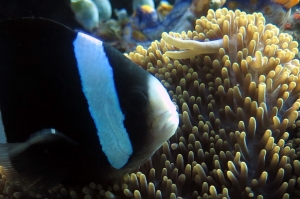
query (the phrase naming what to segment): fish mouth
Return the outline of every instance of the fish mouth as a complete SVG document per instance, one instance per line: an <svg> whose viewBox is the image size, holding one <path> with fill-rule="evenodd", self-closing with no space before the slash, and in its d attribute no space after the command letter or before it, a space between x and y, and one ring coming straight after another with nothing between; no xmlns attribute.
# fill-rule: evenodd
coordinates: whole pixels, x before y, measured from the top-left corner
<svg viewBox="0 0 300 199"><path fill-rule="evenodd" d="M150 132L150 133L154 138L158 138L165 139L164 141L165 141L171 137L175 132L178 126L179 122L179 116L177 111L176 110L172 110L170 111L166 111L158 115L153 121L151 125Z"/></svg>

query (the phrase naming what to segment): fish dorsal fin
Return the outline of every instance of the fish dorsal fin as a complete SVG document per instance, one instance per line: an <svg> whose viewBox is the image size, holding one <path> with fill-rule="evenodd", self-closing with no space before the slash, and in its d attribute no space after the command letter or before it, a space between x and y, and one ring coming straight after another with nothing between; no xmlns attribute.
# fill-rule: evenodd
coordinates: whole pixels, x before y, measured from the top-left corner
<svg viewBox="0 0 300 199"><path fill-rule="evenodd" d="M25 143L16 143L0 144L0 165L3 166L2 170L4 175L11 181L22 186L25 190L45 190L63 181L69 174L69 169L75 166L74 156L77 154L73 151L77 150L77 144L64 135L52 129L46 129L35 134Z"/></svg>

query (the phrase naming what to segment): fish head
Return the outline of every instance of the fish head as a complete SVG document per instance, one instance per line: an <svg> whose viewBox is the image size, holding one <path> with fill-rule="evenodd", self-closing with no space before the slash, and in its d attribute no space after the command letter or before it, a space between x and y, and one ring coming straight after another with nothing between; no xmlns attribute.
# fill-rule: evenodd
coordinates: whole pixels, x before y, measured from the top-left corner
<svg viewBox="0 0 300 199"><path fill-rule="evenodd" d="M106 51L109 58L110 65L113 66L114 74L114 82L118 97L120 108L124 117L123 124L132 148L129 159L122 169L127 168L132 168L136 166L139 166L150 158L153 153L166 141L174 134L178 126L179 119L176 107L172 101L167 91L158 79L139 66L122 54L121 55L110 47L105 45ZM122 147L121 141L118 145ZM118 138L118 140L122 140L122 138Z"/></svg>
<svg viewBox="0 0 300 199"><path fill-rule="evenodd" d="M127 99L122 99L127 102L122 106L125 117L124 124L131 141L133 149L133 153L126 167L131 167L135 165L139 165L146 161L157 149L175 133L178 126L179 120L178 112L167 91L157 78L147 73L146 78L146 85L142 86L133 86L128 92Z"/></svg>

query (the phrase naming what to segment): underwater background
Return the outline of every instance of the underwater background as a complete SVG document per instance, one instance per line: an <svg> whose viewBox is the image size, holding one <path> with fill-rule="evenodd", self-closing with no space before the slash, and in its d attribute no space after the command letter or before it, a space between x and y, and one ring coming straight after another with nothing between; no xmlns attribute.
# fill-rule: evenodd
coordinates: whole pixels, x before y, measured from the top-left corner
<svg viewBox="0 0 300 199"><path fill-rule="evenodd" d="M281 199L300 198L300 123L299 118L300 96L300 75L299 46L300 18L299 1L285 0L244 0L230 1L223 0L215 1L211 0L137 1L99 1L100 5L91 0L0 0L0 20L18 17L41 17L51 19L76 30L85 32L113 46L125 54L128 58L159 79L168 91L180 114L180 124L175 134L137 171L125 175L123 179L104 183L93 182L83 185L79 182L74 185L62 184L56 186L44 193L36 191L25 191L2 175L0 181L0 198L70 198L74 199L111 198L142 198L171 199L180 198L189 199L204 198L221 199L276 198ZM74 6L81 2L81 6Z"/></svg>

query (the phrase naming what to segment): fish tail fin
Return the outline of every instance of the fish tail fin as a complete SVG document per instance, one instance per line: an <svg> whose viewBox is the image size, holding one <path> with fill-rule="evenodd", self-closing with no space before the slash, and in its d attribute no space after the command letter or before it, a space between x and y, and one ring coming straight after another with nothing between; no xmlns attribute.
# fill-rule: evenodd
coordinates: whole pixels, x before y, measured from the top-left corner
<svg viewBox="0 0 300 199"><path fill-rule="evenodd" d="M37 133L24 143L0 144L0 164L3 168L1 170L8 180L16 184L20 184L24 190L46 190L59 183L65 179L69 174L68 172L70 168L74 167L74 154L72 154L72 149L76 148L76 143L61 133L55 132L51 129L47 129Z"/></svg>
<svg viewBox="0 0 300 199"><path fill-rule="evenodd" d="M8 144L0 143L0 174L10 181L16 183L14 184L19 184L19 183L17 179L17 173L13 168L10 161L9 156L9 150L18 145L16 144Z"/></svg>

